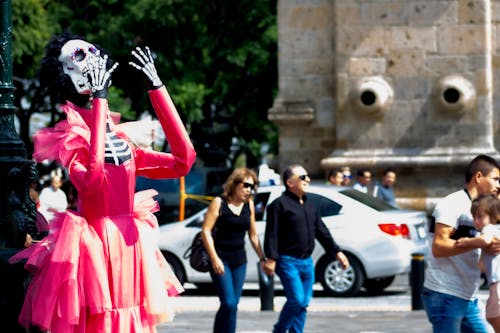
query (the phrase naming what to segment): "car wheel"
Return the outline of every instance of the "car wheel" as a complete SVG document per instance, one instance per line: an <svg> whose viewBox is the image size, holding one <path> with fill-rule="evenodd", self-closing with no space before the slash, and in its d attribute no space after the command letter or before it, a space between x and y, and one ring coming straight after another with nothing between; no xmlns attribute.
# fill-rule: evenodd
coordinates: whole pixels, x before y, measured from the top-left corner
<svg viewBox="0 0 500 333"><path fill-rule="evenodd" d="M377 278L371 279L366 279L365 284L364 282L364 287L368 292L373 293L377 293L381 292L386 288L391 285L395 278L395 276L390 276L388 277Z"/></svg>
<svg viewBox="0 0 500 333"><path fill-rule="evenodd" d="M166 260L170 266L180 283L183 286L186 281L186 277L184 269L182 265L178 259L173 255L168 253L162 252L163 255Z"/></svg>
<svg viewBox="0 0 500 333"><path fill-rule="evenodd" d="M352 296L358 293L364 282L364 273L360 263L353 255L345 254L348 258L350 265L346 270L343 270L338 260L325 257L320 260L317 271L318 278L325 292L332 296L343 297Z"/></svg>

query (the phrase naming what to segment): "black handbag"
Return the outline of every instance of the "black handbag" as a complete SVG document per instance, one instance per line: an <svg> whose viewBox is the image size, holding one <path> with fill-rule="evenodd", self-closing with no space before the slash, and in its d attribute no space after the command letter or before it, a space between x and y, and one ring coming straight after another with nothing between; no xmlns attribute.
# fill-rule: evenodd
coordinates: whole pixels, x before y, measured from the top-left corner
<svg viewBox="0 0 500 333"><path fill-rule="evenodd" d="M190 247L185 251L183 256L185 260L189 258L190 266L197 271L202 272L208 272L211 266L211 261L209 256L204 246L202 238L202 233L200 230L195 236Z"/></svg>
<svg viewBox="0 0 500 333"><path fill-rule="evenodd" d="M208 272L211 267L211 260L205 248L202 237L202 233L200 230L195 236L190 247L185 251L184 256L183 254L184 259L189 259L190 266L195 270L201 272ZM212 236L215 241L216 231L215 225L212 231ZM221 215L221 211L219 208L219 216Z"/></svg>

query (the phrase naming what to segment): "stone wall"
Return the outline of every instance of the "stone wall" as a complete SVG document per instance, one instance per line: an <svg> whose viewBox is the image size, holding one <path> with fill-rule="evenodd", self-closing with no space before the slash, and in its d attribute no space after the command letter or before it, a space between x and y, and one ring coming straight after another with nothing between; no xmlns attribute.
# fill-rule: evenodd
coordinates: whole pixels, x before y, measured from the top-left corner
<svg viewBox="0 0 500 333"><path fill-rule="evenodd" d="M322 175L321 160L332 152L335 147L336 135L335 131L336 87L334 40L335 29L334 14L330 1L293 1L278 1L278 27L279 91L273 107L269 112L269 118L278 124L280 131L279 165L281 169L288 164L298 162L303 163L312 174Z"/></svg>
<svg viewBox="0 0 500 333"><path fill-rule="evenodd" d="M500 46L497 41L500 13L500 1L483 0L278 0L279 92L268 117L278 125L280 133L279 169L291 163L302 163L314 177L323 177L329 168L348 165L352 168L369 167L377 175L387 166L396 168L399 175L396 192L399 197L416 198L441 196L463 184L463 171L467 163L479 153L498 156L496 148L500 144L498 114L500 103L496 87L500 74Z"/></svg>

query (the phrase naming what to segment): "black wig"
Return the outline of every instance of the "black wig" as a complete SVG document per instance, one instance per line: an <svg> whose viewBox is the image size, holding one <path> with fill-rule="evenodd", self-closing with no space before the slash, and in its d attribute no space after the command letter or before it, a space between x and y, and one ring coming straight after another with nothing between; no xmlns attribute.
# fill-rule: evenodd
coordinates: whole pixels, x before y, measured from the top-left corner
<svg viewBox="0 0 500 333"><path fill-rule="evenodd" d="M53 37L51 41L45 46L45 55L41 62L40 73L39 71L40 84L47 89L47 92L53 102L63 104L67 101L69 101L83 108L87 103L89 99L89 95L78 93L70 77L64 73L62 64L58 59L61 53L61 49L69 40L78 39L85 40L83 37L66 32ZM100 51L102 56L108 53L98 45L94 44ZM112 62L108 57L107 68L111 66Z"/></svg>

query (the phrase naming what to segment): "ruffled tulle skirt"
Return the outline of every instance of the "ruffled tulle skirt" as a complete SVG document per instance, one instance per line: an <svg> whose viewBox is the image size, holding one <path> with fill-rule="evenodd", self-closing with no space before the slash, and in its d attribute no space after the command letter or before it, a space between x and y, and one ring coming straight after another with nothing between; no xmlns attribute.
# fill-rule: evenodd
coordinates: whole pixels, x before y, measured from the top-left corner
<svg viewBox="0 0 500 333"><path fill-rule="evenodd" d="M151 212L153 191L146 191L136 196L134 214L108 216L90 221L71 211L59 215L51 222L49 235L40 242L11 258L11 262L27 259L25 267L32 273L32 279L29 285L19 320L23 326L35 325L52 333L84 332L89 333L107 332L120 333L156 332L155 327L158 323L171 320L173 313L168 298L179 294L183 289L156 245L156 239L158 231L156 220Z"/></svg>

